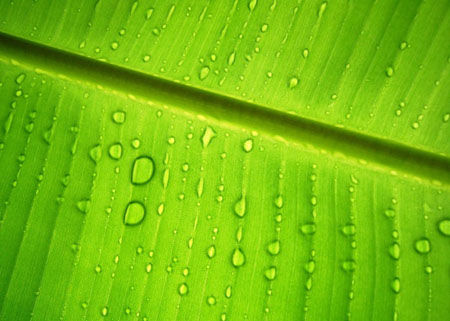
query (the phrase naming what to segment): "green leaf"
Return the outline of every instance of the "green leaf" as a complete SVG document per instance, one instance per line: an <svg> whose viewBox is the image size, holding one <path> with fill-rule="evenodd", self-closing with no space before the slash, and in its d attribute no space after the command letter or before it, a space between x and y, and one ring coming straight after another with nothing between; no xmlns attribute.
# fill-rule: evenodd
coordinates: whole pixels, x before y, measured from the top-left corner
<svg viewBox="0 0 450 321"><path fill-rule="evenodd" d="M151 3L142 1L27 1L0 2L0 241L0 320L397 320L443 320L449 315L450 185L450 82L449 1L403 1L208 1Z"/></svg>

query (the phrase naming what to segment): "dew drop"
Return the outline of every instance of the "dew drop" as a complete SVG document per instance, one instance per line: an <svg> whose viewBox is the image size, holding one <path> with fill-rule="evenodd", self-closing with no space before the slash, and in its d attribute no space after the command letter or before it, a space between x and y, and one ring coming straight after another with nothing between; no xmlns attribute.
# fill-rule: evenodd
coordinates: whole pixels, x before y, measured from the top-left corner
<svg viewBox="0 0 450 321"><path fill-rule="evenodd" d="M16 77L15 82L19 85L21 85L25 79L26 75L23 73L20 74Z"/></svg>
<svg viewBox="0 0 450 321"><path fill-rule="evenodd" d="M88 199L84 199L79 201L78 201L76 205L78 210L83 213L85 213L85 214L89 212L91 204L91 201Z"/></svg>
<svg viewBox="0 0 450 321"><path fill-rule="evenodd" d="M103 317L108 315L108 306L107 308L106 306L101 309L101 314Z"/></svg>
<svg viewBox="0 0 450 321"><path fill-rule="evenodd" d="M216 249L214 245L212 245L208 248L207 253L207 255L209 258L213 258L214 257L216 253Z"/></svg>
<svg viewBox="0 0 450 321"><path fill-rule="evenodd" d="M111 145L109 149L109 156L113 159L118 160L121 158L122 154L122 145L119 143L115 143Z"/></svg>
<svg viewBox="0 0 450 321"><path fill-rule="evenodd" d="M438 225L439 232L446 236L450 236L450 219L444 219L440 221Z"/></svg>
<svg viewBox="0 0 450 321"><path fill-rule="evenodd" d="M228 58L228 65L230 65L230 66L234 64L236 55L236 53L237 52L233 51Z"/></svg>
<svg viewBox="0 0 450 321"><path fill-rule="evenodd" d="M281 209L283 206L283 197L281 194L277 196L274 201L274 205L279 209Z"/></svg>
<svg viewBox="0 0 450 321"><path fill-rule="evenodd" d="M240 199L235 203L234 208L234 212L238 217L242 218L245 216L246 210L246 199L245 195L242 195Z"/></svg>
<svg viewBox="0 0 450 321"><path fill-rule="evenodd" d="M280 241L278 240L276 240L272 242L267 246L267 250L269 254L274 255L274 256L279 254L280 248Z"/></svg>
<svg viewBox="0 0 450 321"><path fill-rule="evenodd" d="M302 53L303 57L306 59L309 55L309 49L305 48Z"/></svg>
<svg viewBox="0 0 450 321"><path fill-rule="evenodd" d="M126 114L124 111L117 111L113 113L112 118L115 123L119 124L123 124L125 122Z"/></svg>
<svg viewBox="0 0 450 321"><path fill-rule="evenodd" d="M216 304L216 298L213 296L209 296L207 299L207 304L211 306Z"/></svg>
<svg viewBox="0 0 450 321"><path fill-rule="evenodd" d="M341 266L344 271L349 272L354 271L356 267L356 263L352 260L346 260L348 261L344 261Z"/></svg>
<svg viewBox="0 0 450 321"><path fill-rule="evenodd" d="M236 248L233 253L232 258L232 263L234 267L240 267L245 264L245 256L241 249L237 248Z"/></svg>
<svg viewBox="0 0 450 321"><path fill-rule="evenodd" d="M261 32L265 33L263 32L266 32L268 29L268 24L264 24L261 26L261 30L260 28Z"/></svg>
<svg viewBox="0 0 450 321"><path fill-rule="evenodd" d="M253 139L246 139L248 140L244 141L243 146L244 151L248 153L248 152L252 151L253 147Z"/></svg>
<svg viewBox="0 0 450 321"><path fill-rule="evenodd" d="M293 78L290 78L288 86L290 90L291 89L292 89L298 86L299 80L297 77L292 77Z"/></svg>
<svg viewBox="0 0 450 321"><path fill-rule="evenodd" d="M141 144L141 141L137 138L136 138L132 140L131 145L134 149L139 149Z"/></svg>
<svg viewBox="0 0 450 321"><path fill-rule="evenodd" d="M386 68L385 72L387 77L389 77L389 78L393 76L394 74L394 70L392 66L390 66Z"/></svg>
<svg viewBox="0 0 450 321"><path fill-rule="evenodd" d="M319 18L322 17L322 16L325 11L327 7L327 2L325 2L327 1L323 2L320 6L317 14Z"/></svg>
<svg viewBox="0 0 450 321"><path fill-rule="evenodd" d="M143 220L145 216L145 209L144 205L139 202L135 201L131 201L127 206L124 216L124 224L127 225L136 225L140 224Z"/></svg>
<svg viewBox="0 0 450 321"><path fill-rule="evenodd" d="M189 290L187 284L185 283L183 283L179 285L178 291L181 296L183 296L187 295Z"/></svg>
<svg viewBox="0 0 450 321"><path fill-rule="evenodd" d="M395 217L395 210L390 208L388 209L386 209L384 213L386 217L391 218Z"/></svg>
<svg viewBox="0 0 450 321"><path fill-rule="evenodd" d="M415 242L415 248L418 253L423 254L429 253L431 250L431 245L428 239L427 238L423 238L418 240Z"/></svg>
<svg viewBox="0 0 450 321"><path fill-rule="evenodd" d="M257 0L251 0L248 5L249 10L252 11L253 11L256 6L257 2Z"/></svg>
<svg viewBox="0 0 450 321"><path fill-rule="evenodd" d="M229 287L228 285L225 291L225 297L227 298L231 298L232 294L232 289L231 284Z"/></svg>
<svg viewBox="0 0 450 321"><path fill-rule="evenodd" d="M274 280L276 276L276 267L274 266L271 267L265 270L264 275L265 276L267 280Z"/></svg>
<svg viewBox="0 0 450 321"><path fill-rule="evenodd" d="M209 145L213 138L215 138L217 135L213 128L207 125L201 138L202 145L204 149L205 148Z"/></svg>
<svg viewBox="0 0 450 321"><path fill-rule="evenodd" d="M199 79L202 80L206 79L208 77L210 70L211 69L207 66L203 66L205 67L202 67L199 73Z"/></svg>
<svg viewBox="0 0 450 321"><path fill-rule="evenodd" d="M315 233L316 231L316 227L315 223L309 223L307 224L303 224L301 227L301 232L306 235L311 235Z"/></svg>
<svg viewBox="0 0 450 321"><path fill-rule="evenodd" d="M349 225L345 225L342 229L342 233L347 236L351 236L355 235L356 231L356 228L354 224L347 224Z"/></svg>
<svg viewBox="0 0 450 321"><path fill-rule="evenodd" d="M132 170L131 181L134 184L138 185L148 183L152 177L154 173L154 169L155 165L153 159L147 156L143 156L136 158L133 164Z"/></svg>
<svg viewBox="0 0 450 321"><path fill-rule="evenodd" d="M398 260L400 257L400 247L399 243L395 242L389 247L389 253L391 257L395 260Z"/></svg>
<svg viewBox="0 0 450 321"><path fill-rule="evenodd" d="M398 294L400 292L401 286L400 279L396 277L391 283L391 287L394 292Z"/></svg>
<svg viewBox="0 0 450 321"><path fill-rule="evenodd" d="M314 272L315 268L315 261L313 260L311 260L305 264L304 268L307 273L312 274Z"/></svg>
<svg viewBox="0 0 450 321"><path fill-rule="evenodd" d="M240 226L237 231L236 234L236 239L238 243L242 241L243 234L243 230L242 226Z"/></svg>

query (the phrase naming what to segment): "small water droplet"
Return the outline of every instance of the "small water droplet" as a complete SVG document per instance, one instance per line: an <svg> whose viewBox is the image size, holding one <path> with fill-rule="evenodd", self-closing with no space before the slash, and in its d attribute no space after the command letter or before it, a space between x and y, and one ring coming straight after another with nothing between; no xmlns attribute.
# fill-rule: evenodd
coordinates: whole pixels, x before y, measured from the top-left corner
<svg viewBox="0 0 450 321"><path fill-rule="evenodd" d="M241 195L241 198L235 203L234 208L234 212L237 216L241 218L245 216L246 210L246 199L245 195Z"/></svg>
<svg viewBox="0 0 450 321"><path fill-rule="evenodd" d="M216 298L213 296L209 296L207 299L207 304L211 306L216 304Z"/></svg>
<svg viewBox="0 0 450 321"><path fill-rule="evenodd" d="M276 277L276 267L274 266L271 267L265 270L264 275L265 276L267 280L274 280Z"/></svg>
<svg viewBox="0 0 450 321"><path fill-rule="evenodd" d="M131 145L134 149L139 149L141 144L141 141L137 138L136 138L132 140Z"/></svg>
<svg viewBox="0 0 450 321"><path fill-rule="evenodd" d="M392 258L396 260L398 260L400 257L400 247L399 243L395 242L389 247L389 253Z"/></svg>
<svg viewBox="0 0 450 321"><path fill-rule="evenodd" d="M266 32L268 29L268 24L264 24L261 26L261 30L260 28L261 32L265 33L263 32Z"/></svg>
<svg viewBox="0 0 450 321"><path fill-rule="evenodd" d="M122 154L122 144L118 143L113 143L109 148L109 156L114 159L117 160L118 160L121 158Z"/></svg>
<svg viewBox="0 0 450 321"><path fill-rule="evenodd" d="M306 223L308 224L303 224L301 227L301 232L306 235L311 235L315 233L316 231L316 227L315 223Z"/></svg>
<svg viewBox="0 0 450 321"><path fill-rule="evenodd" d="M356 263L352 260L343 261L341 266L344 271L349 272L354 271L356 268Z"/></svg>
<svg viewBox="0 0 450 321"><path fill-rule="evenodd" d="M402 41L404 42L401 42L399 47L400 47L401 50L405 50L407 48L408 44L406 41Z"/></svg>
<svg viewBox="0 0 450 321"><path fill-rule="evenodd" d="M256 6L257 2L257 0L251 0L248 5L249 10L252 11L253 11Z"/></svg>
<svg viewBox="0 0 450 321"><path fill-rule="evenodd" d="M146 267L146 272L149 273L151 272L152 268L152 264L150 263L148 263Z"/></svg>
<svg viewBox="0 0 450 321"><path fill-rule="evenodd" d="M240 267L245 264L245 256L243 252L242 252L240 248L236 248L233 253L232 258L232 263L234 267Z"/></svg>
<svg viewBox="0 0 450 321"><path fill-rule="evenodd" d="M102 156L102 150L100 145L95 145L97 146L92 147L89 152L89 155L94 162L98 163L100 160Z"/></svg>
<svg viewBox="0 0 450 321"><path fill-rule="evenodd" d="M253 147L253 139L248 139L244 141L243 146L244 151L248 153L248 152L252 151Z"/></svg>
<svg viewBox="0 0 450 321"><path fill-rule="evenodd" d="M148 183L151 179L153 177L155 165L153 159L147 156L142 156L137 158L136 158L133 164L132 170L131 181L134 184L139 185Z"/></svg>
<svg viewBox="0 0 450 321"><path fill-rule="evenodd" d="M127 206L124 216L124 224L129 225L136 225L140 224L143 220L145 216L145 208L143 204L139 202L135 201L131 201Z"/></svg>
<svg viewBox="0 0 450 321"><path fill-rule="evenodd" d="M346 224L342 229L342 233L347 236L351 236L355 235L356 231L356 228L354 224Z"/></svg>
<svg viewBox="0 0 450 321"><path fill-rule="evenodd" d="M208 77L210 70L211 69L207 66L203 66L205 67L202 67L199 73L199 79L202 80L206 79Z"/></svg>
<svg viewBox="0 0 450 321"><path fill-rule="evenodd" d="M314 272L315 268L315 261L313 260L308 261L305 265L304 268L307 273L312 274Z"/></svg>
<svg viewBox="0 0 450 321"><path fill-rule="evenodd" d="M281 194L277 196L274 201L274 205L279 209L281 209L283 206L283 197Z"/></svg>
<svg viewBox="0 0 450 321"><path fill-rule="evenodd" d="M106 306L101 309L101 314L103 317L108 315L108 306L107 308Z"/></svg>
<svg viewBox="0 0 450 321"><path fill-rule="evenodd" d="M230 66L234 64L236 55L236 52L234 51L229 55L228 60L228 65L230 65Z"/></svg>
<svg viewBox="0 0 450 321"><path fill-rule="evenodd" d="M317 14L319 18L322 17L322 16L325 11L327 7L327 2L325 2L327 1L323 2L320 6Z"/></svg>
<svg viewBox="0 0 450 321"><path fill-rule="evenodd" d="M89 212L91 204L91 201L88 199L84 199L79 201L78 200L77 204L76 204L79 211L86 214L87 213Z"/></svg>
<svg viewBox="0 0 450 321"><path fill-rule="evenodd" d="M111 48L112 50L116 50L119 46L119 43L116 41L115 41L111 43Z"/></svg>
<svg viewBox="0 0 450 321"><path fill-rule="evenodd" d="M390 208L386 209L384 213L386 217L391 218L395 217L395 210Z"/></svg>
<svg viewBox="0 0 450 321"><path fill-rule="evenodd" d="M392 77L394 74L394 68L391 66L390 66L386 68L385 72L387 77Z"/></svg>
<svg viewBox="0 0 450 321"><path fill-rule="evenodd" d="M429 253L431 250L431 246L430 242L427 238L423 238L418 240L415 242L415 248L418 253L423 254Z"/></svg>
<svg viewBox="0 0 450 321"><path fill-rule="evenodd" d="M125 121L126 117L126 113L123 111L117 111L113 113L112 118L115 123L119 124L123 124Z"/></svg>
<svg viewBox="0 0 450 321"><path fill-rule="evenodd" d="M16 77L15 82L19 85L21 85L25 79L26 75L23 73L20 74Z"/></svg>
<svg viewBox="0 0 450 321"><path fill-rule="evenodd" d="M401 286L400 279L396 277L391 283L391 287L394 292L398 294L400 292Z"/></svg>
<svg viewBox="0 0 450 321"><path fill-rule="evenodd" d="M309 49L305 48L302 53L303 57L306 59L309 55Z"/></svg>
<svg viewBox="0 0 450 321"><path fill-rule="evenodd" d="M188 290L188 285L186 283L182 283L181 285L180 283L178 290L179 294L183 296L188 294L189 288Z"/></svg>
<svg viewBox="0 0 450 321"><path fill-rule="evenodd" d="M243 234L243 228L244 227L240 226L237 231L236 234L236 239L239 244L242 240Z"/></svg>
<svg viewBox="0 0 450 321"><path fill-rule="evenodd" d="M298 86L299 80L297 77L291 77L288 84L289 89L292 89Z"/></svg>
<svg viewBox="0 0 450 321"><path fill-rule="evenodd" d="M267 246L267 250L269 254L274 255L274 256L279 254L280 248L280 241L278 240L276 240L272 242Z"/></svg>
<svg viewBox="0 0 450 321"><path fill-rule="evenodd" d="M446 236L450 236L450 219L444 219L440 221L438 225L439 230L442 234Z"/></svg>
<svg viewBox="0 0 450 321"><path fill-rule="evenodd" d="M212 245L208 248L207 253L207 255L209 258L213 258L214 257L216 253L216 249L214 245Z"/></svg>
<svg viewBox="0 0 450 321"><path fill-rule="evenodd" d="M228 285L225 291L225 297L227 298L231 298L232 294L232 288L230 284L229 287Z"/></svg>

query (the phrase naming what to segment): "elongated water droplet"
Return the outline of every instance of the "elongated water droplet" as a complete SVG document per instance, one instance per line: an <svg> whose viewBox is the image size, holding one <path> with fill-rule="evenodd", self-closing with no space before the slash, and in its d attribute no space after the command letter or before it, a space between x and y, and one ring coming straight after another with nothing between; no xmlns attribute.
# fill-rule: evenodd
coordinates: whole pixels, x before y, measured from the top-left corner
<svg viewBox="0 0 450 321"><path fill-rule="evenodd" d="M131 179L131 182L136 185L148 183L151 179L153 175L154 171L154 167L155 167L153 159L147 156L143 156L136 158L133 164Z"/></svg>
<svg viewBox="0 0 450 321"><path fill-rule="evenodd" d="M257 0L250 0L249 4L248 5L249 10L252 11L253 11L256 6L257 2Z"/></svg>
<svg viewBox="0 0 450 321"><path fill-rule="evenodd" d="M203 66L205 67L202 67L199 73L199 79L202 80L206 79L208 77L210 70L211 69L207 66Z"/></svg>
<svg viewBox="0 0 450 321"><path fill-rule="evenodd" d="M201 177L198 182L197 189L197 196L200 197L203 195L204 183L204 179L205 178Z"/></svg>
<svg viewBox="0 0 450 321"><path fill-rule="evenodd" d="M235 61L235 55L236 55L235 51L233 51L228 58L228 65L233 65Z"/></svg>
<svg viewBox="0 0 450 321"><path fill-rule="evenodd" d="M216 253L216 249L214 245L212 245L208 248L207 253L207 255L209 258L213 258L214 257Z"/></svg>
<svg viewBox="0 0 450 321"><path fill-rule="evenodd" d="M279 254L280 248L280 241L278 240L276 240L272 242L267 246L267 250L269 254L274 255L274 256Z"/></svg>
<svg viewBox="0 0 450 321"><path fill-rule="evenodd" d="M290 78L288 86L290 90L291 89L292 89L298 86L299 80L297 77L292 77L293 78Z"/></svg>
<svg viewBox="0 0 450 321"><path fill-rule="evenodd" d="M126 113L123 111L117 111L113 113L112 118L115 123L119 124L123 124L125 121L126 117Z"/></svg>
<svg viewBox="0 0 450 321"><path fill-rule="evenodd" d="M243 228L244 227L240 226L237 231L236 234L236 239L239 244L242 240L243 234Z"/></svg>
<svg viewBox="0 0 450 321"><path fill-rule="evenodd" d="M122 145L119 143L114 143L116 144L112 144L109 149L109 156L112 158L116 160L118 160L121 158L122 154Z"/></svg>
<svg viewBox="0 0 450 321"><path fill-rule="evenodd" d="M232 258L232 263L234 267L240 267L245 264L245 256L243 252L242 252L240 248L236 248L233 253Z"/></svg>
<svg viewBox="0 0 450 321"><path fill-rule="evenodd" d="M283 206L283 197L281 194L277 196L274 201L274 205L279 209L281 209Z"/></svg>
<svg viewBox="0 0 450 321"><path fill-rule="evenodd" d="M401 288L401 286L400 279L396 277L391 283L391 287L392 289L395 293L399 293Z"/></svg>
<svg viewBox="0 0 450 321"><path fill-rule="evenodd" d="M246 139L248 140L244 141L243 146L244 151L248 153L248 152L252 151L253 147L253 139Z"/></svg>
<svg viewBox="0 0 450 321"><path fill-rule="evenodd" d="M395 242L389 247L389 253L392 258L396 260L398 260L400 257L400 247L399 243Z"/></svg>
<svg viewBox="0 0 450 321"><path fill-rule="evenodd" d="M439 230L442 234L446 236L450 236L450 219L444 219L440 221L438 225Z"/></svg>
<svg viewBox="0 0 450 321"><path fill-rule="evenodd" d="M319 18L322 17L322 16L325 11L327 7L327 2L325 2L327 1L323 2L320 6L317 14Z"/></svg>
<svg viewBox="0 0 450 321"><path fill-rule="evenodd" d="M182 285L181 283L178 290L179 294L183 296L188 294L189 288L188 290L188 285L186 283L182 283Z"/></svg>
<svg viewBox="0 0 450 321"><path fill-rule="evenodd" d="M145 208L143 204L139 202L135 201L131 201L127 206L124 216L124 224L127 225L136 225L140 224L143 220L145 216Z"/></svg>
<svg viewBox="0 0 450 321"><path fill-rule="evenodd" d="M15 82L19 85L21 85L25 79L26 75L24 73L20 73L22 74L19 74L15 80Z"/></svg>
<svg viewBox="0 0 450 321"><path fill-rule="evenodd" d="M267 280L274 280L276 276L276 267L274 266L271 267L265 270L264 275L265 276Z"/></svg>
<svg viewBox="0 0 450 321"><path fill-rule="evenodd" d="M98 163L100 160L102 156L102 149L100 145L95 145L97 146L92 147L89 152L89 155L94 162Z"/></svg>
<svg viewBox="0 0 450 321"><path fill-rule="evenodd" d="M235 203L234 208L234 212L237 216L241 218L245 216L246 210L246 199L245 195L242 195L240 199Z"/></svg>
<svg viewBox="0 0 450 321"><path fill-rule="evenodd" d="M213 128L212 128L209 126L207 126L204 131L203 136L202 134L201 140L203 148L205 148L209 145L213 138L215 138L217 135Z"/></svg>
<svg viewBox="0 0 450 321"><path fill-rule="evenodd" d="M415 242L415 248L418 253L423 254L429 253L431 250L431 245L428 239L427 238L423 238L418 240Z"/></svg>
<svg viewBox="0 0 450 321"><path fill-rule="evenodd" d="M232 289L231 284L229 287L228 285L225 291L225 297L227 298L231 298L232 294Z"/></svg>
<svg viewBox="0 0 450 321"><path fill-rule="evenodd" d="M103 317L108 315L108 306L107 308L106 306L101 309L101 314Z"/></svg>

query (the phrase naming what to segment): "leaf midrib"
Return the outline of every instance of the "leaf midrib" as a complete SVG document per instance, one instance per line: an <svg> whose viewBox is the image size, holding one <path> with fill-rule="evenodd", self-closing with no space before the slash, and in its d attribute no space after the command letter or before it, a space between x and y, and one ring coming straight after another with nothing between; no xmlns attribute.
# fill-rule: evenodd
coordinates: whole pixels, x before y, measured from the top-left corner
<svg viewBox="0 0 450 321"><path fill-rule="evenodd" d="M402 174L407 177L417 178L426 183L450 186L450 156L418 148L385 138L331 125L312 119L279 111L265 106L242 100L219 93L198 88L134 70L90 58L74 53L37 43L0 32L0 59L8 63L19 64L24 68L53 76L61 77L110 90L115 94L122 95L151 105L155 102L203 118L210 117L225 122L231 127L240 128L244 127L259 131L291 143L298 144L310 150L327 154L354 164L362 164L376 170L386 171L395 175Z"/></svg>

